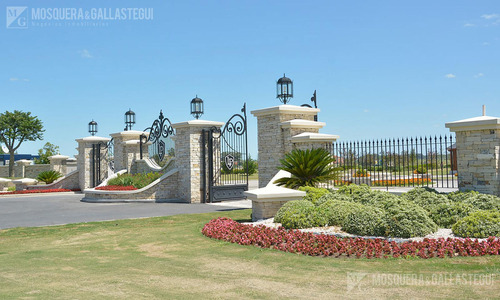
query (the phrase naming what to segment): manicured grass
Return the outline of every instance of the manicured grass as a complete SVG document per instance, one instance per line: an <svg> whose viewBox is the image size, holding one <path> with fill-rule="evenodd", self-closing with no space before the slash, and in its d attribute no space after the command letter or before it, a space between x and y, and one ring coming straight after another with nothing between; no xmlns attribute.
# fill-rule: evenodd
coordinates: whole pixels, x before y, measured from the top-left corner
<svg viewBox="0 0 500 300"><path fill-rule="evenodd" d="M127 298L198 299L216 298L231 299L248 299L315 298L328 299L344 297L359 298L487 298L500 294L500 256L491 257L430 259L358 259L311 257L212 240L200 234L203 225L211 219L220 216L227 216L237 220L247 220L250 216L250 210L166 217L77 224L35 228L19 228L0 231L0 299L23 298L52 299L56 298L87 299ZM431 285L424 285L414 281L392 285L387 279L398 275L413 276L423 276ZM474 282L474 275L490 276L494 281ZM473 275L472 280L455 281L456 276L468 276ZM442 277L449 281L438 281Z"/></svg>

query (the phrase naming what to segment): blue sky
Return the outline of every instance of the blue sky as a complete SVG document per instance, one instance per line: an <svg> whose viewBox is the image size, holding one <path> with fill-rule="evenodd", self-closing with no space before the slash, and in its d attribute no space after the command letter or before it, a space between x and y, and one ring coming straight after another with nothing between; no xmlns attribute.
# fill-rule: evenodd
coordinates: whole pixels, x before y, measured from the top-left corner
<svg viewBox="0 0 500 300"><path fill-rule="evenodd" d="M42 120L46 130L43 141L23 143L18 153L34 153L47 141L60 146L62 154L75 155L76 138L87 136L87 124L92 118L99 123L99 136L105 136L123 129L123 114L130 108L137 113L137 131L148 127L161 110L173 123L190 120L189 103L196 94L205 101L205 120L225 121L246 102L249 111L281 104L276 98L276 80L285 73L294 81L294 105L308 103L313 91L317 90L320 121L328 123L320 132L340 135L343 141L449 133L443 123L480 115L483 103L487 108L487 115L500 117L500 1L482 1L230 1L8 1L0 11L0 111L29 110ZM95 22L100 26L75 26L62 22L45 20L46 27L28 22L28 29L6 28L7 8L11 6L27 6L29 15L32 8L153 8L153 20L111 20ZM256 119L249 113L249 149L254 158L257 152Z"/></svg>

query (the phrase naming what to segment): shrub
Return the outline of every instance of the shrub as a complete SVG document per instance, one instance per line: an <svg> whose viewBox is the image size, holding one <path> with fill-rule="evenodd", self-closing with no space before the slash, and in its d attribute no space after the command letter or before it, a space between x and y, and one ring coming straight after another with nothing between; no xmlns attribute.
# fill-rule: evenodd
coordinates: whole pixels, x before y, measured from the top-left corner
<svg viewBox="0 0 500 300"><path fill-rule="evenodd" d="M158 173L154 173L149 173L126 174L119 175L115 178L109 180L107 184L109 185L130 186L134 186L135 188L140 189L150 184L162 176L164 174Z"/></svg>
<svg viewBox="0 0 500 300"><path fill-rule="evenodd" d="M478 193L473 196L474 197L469 197L464 200L464 203L468 203L472 205L475 209L480 210L495 210L500 211L500 198L496 196L487 194L482 194Z"/></svg>
<svg viewBox="0 0 500 300"><path fill-rule="evenodd" d="M54 170L49 170L51 171L44 171L38 174L37 179L46 183L46 184L50 184L52 183L63 176L62 174Z"/></svg>
<svg viewBox="0 0 500 300"><path fill-rule="evenodd" d="M438 228L437 226L429 216L427 211L415 204L403 199L389 199L382 203L384 209L386 214L387 232L387 236L407 238L427 235L435 232Z"/></svg>
<svg viewBox="0 0 500 300"><path fill-rule="evenodd" d="M424 188L416 188L402 195L406 199L420 206L430 212L433 210L433 207L443 203L450 203L447 197L438 193L429 191Z"/></svg>
<svg viewBox="0 0 500 300"><path fill-rule="evenodd" d="M283 227L288 229L305 228L323 226L327 225L327 221L324 215L318 210L316 206L311 202L307 200L298 200L292 201L286 203L280 208L275 217L275 222L281 223Z"/></svg>
<svg viewBox="0 0 500 300"><path fill-rule="evenodd" d="M331 226L344 226L344 221L349 214L354 210L362 208L361 204L346 201L336 200L328 200L318 206L318 210L326 217L327 224Z"/></svg>
<svg viewBox="0 0 500 300"><path fill-rule="evenodd" d="M463 237L486 238L490 236L500 236L500 212L495 210L488 211L479 211L475 212L464 218L458 221L452 228L453 233L458 236Z"/></svg>
<svg viewBox="0 0 500 300"><path fill-rule="evenodd" d="M452 202L450 203L444 203L432 206L431 217L434 222L438 225L443 228L449 228L459 220L465 217L471 213L475 210L473 206L467 203L457 202Z"/></svg>
<svg viewBox="0 0 500 300"><path fill-rule="evenodd" d="M367 206L361 205L354 209L349 213L345 219L343 225L341 229L349 233L358 235L379 236L384 236L386 233L386 227L385 216L384 211L378 208Z"/></svg>
<svg viewBox="0 0 500 300"><path fill-rule="evenodd" d="M316 201L314 204L317 206L321 206L324 203L331 200L345 201L352 202L352 198L347 195L339 193L335 191L333 192L327 193L322 196L318 199Z"/></svg>
<svg viewBox="0 0 500 300"><path fill-rule="evenodd" d="M416 174L426 174L427 172L427 168L424 166L420 166L416 169L415 169L413 173Z"/></svg>
<svg viewBox="0 0 500 300"><path fill-rule="evenodd" d="M447 196L450 201L457 202L463 202L467 199L479 195L479 192L473 191L468 191L462 192L458 191L456 192L452 192L447 194Z"/></svg>
<svg viewBox="0 0 500 300"><path fill-rule="evenodd" d="M370 175L367 171L362 169L358 169L353 175L353 177L370 177Z"/></svg>
<svg viewBox="0 0 500 300"><path fill-rule="evenodd" d="M327 194L331 193L330 191L324 188L319 188L304 186L306 187L300 187L299 189L300 191L304 191L306 192L306 196L302 198L305 200L311 201L314 205L318 199L324 195Z"/></svg>
<svg viewBox="0 0 500 300"><path fill-rule="evenodd" d="M284 159L280 160L281 165L280 169L290 173L292 177L287 177L278 179L274 183L278 185L296 189L302 186L316 186L320 183L337 179L337 169L332 165L335 160L329 152L322 148L317 148L315 149L309 149L305 150L295 149L291 152L285 155Z"/></svg>

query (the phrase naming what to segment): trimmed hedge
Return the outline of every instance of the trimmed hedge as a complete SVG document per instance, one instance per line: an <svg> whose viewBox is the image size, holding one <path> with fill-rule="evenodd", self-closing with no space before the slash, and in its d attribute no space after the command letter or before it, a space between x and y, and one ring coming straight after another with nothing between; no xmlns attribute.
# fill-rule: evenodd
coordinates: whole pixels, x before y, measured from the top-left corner
<svg viewBox="0 0 500 300"><path fill-rule="evenodd" d="M357 209L363 208L361 204L346 201L336 200L328 200L319 206L318 207L319 211L324 214L328 225L333 226L343 226L346 218L350 213Z"/></svg>
<svg viewBox="0 0 500 300"><path fill-rule="evenodd" d="M318 199L325 195L331 194L331 192L327 189L323 188L307 187L300 187L299 190L301 191L305 191L307 196L303 197L304 200L308 200L315 204Z"/></svg>
<svg viewBox="0 0 500 300"><path fill-rule="evenodd" d="M387 201L384 205L384 209L386 213L387 232L387 236L407 238L423 236L430 234L436 231L438 227L429 216L427 211L417 205L402 199L396 199L398 200Z"/></svg>
<svg viewBox="0 0 500 300"><path fill-rule="evenodd" d="M491 210L489 211L477 211L462 219L453 225L452 229L453 233L457 236L463 237L486 238L492 236L500 236L500 212L495 210Z"/></svg>
<svg viewBox="0 0 500 300"><path fill-rule="evenodd" d="M353 234L367 236L386 236L386 227L385 214L383 210L374 207L366 206L360 204L357 208L353 209L346 217L343 224L342 229L347 232Z"/></svg>
<svg viewBox="0 0 500 300"><path fill-rule="evenodd" d="M284 228L290 229L301 228L318 227L327 225L327 220L324 214L320 213L316 206L311 202L307 200L298 200L292 201L286 203L280 208L275 217L275 222L281 223Z"/></svg>
<svg viewBox="0 0 500 300"><path fill-rule="evenodd" d="M459 220L467 216L476 210L471 204L459 202L452 202L450 203L443 203L436 205L432 206L430 211L432 220L442 228L449 228Z"/></svg>

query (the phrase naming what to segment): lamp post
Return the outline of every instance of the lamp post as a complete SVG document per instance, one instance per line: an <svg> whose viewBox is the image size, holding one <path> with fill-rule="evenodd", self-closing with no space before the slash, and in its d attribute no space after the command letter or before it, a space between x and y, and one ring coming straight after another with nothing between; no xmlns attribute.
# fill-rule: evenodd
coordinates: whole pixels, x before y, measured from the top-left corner
<svg viewBox="0 0 500 300"><path fill-rule="evenodd" d="M291 79L286 77L284 73L284 76L277 81L277 98L279 98L282 103L286 104L288 103L290 98L293 98L293 83Z"/></svg>
<svg viewBox="0 0 500 300"><path fill-rule="evenodd" d="M93 136L97 133L98 129L98 124L93 119L92 121L88 123L88 129L89 133Z"/></svg>
<svg viewBox="0 0 500 300"><path fill-rule="evenodd" d="M202 99L197 97L197 94L196 97L192 99L191 104L191 113L197 120L204 112L203 101Z"/></svg>
<svg viewBox="0 0 500 300"><path fill-rule="evenodd" d="M129 108L129 112L128 110L125 114L125 125L126 125L124 130L126 131L131 130L132 126L136 123L135 117L135 113Z"/></svg>

